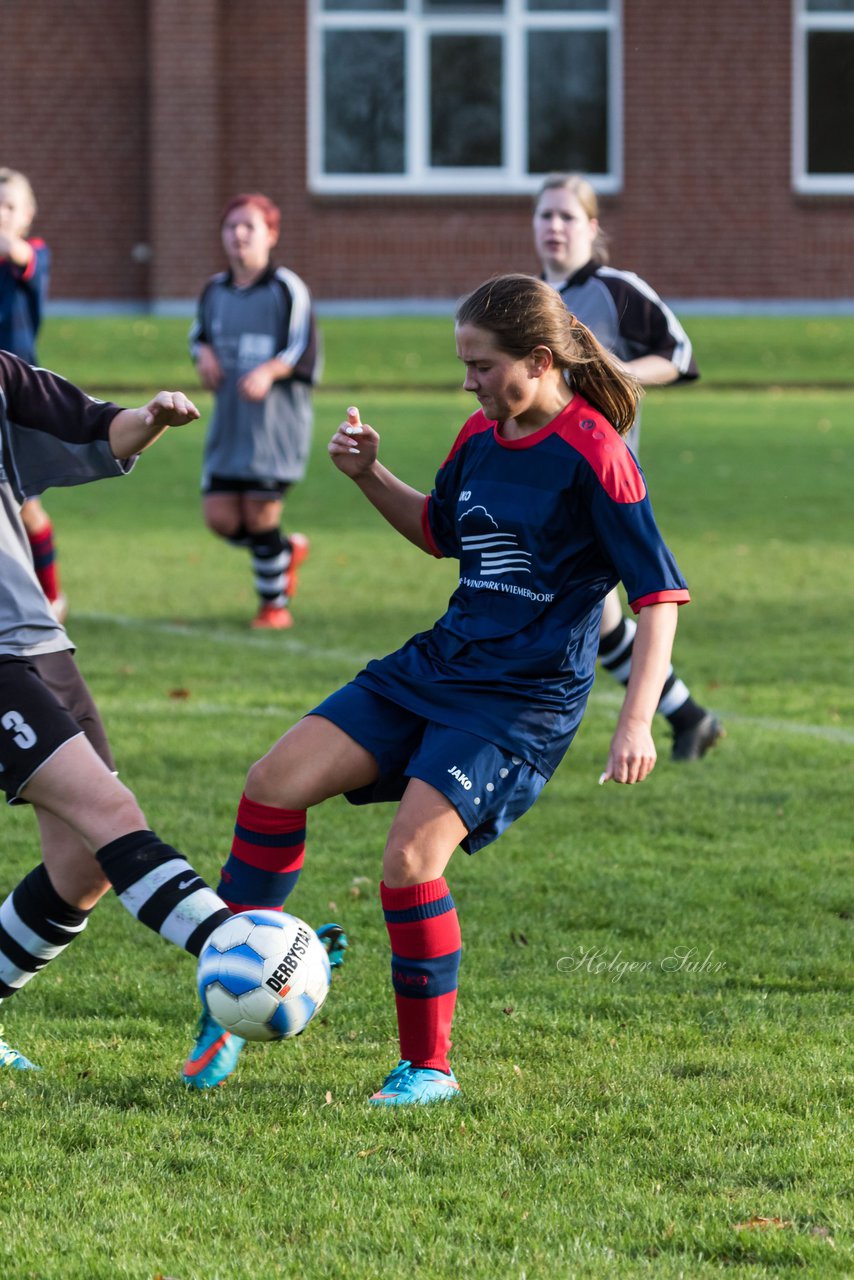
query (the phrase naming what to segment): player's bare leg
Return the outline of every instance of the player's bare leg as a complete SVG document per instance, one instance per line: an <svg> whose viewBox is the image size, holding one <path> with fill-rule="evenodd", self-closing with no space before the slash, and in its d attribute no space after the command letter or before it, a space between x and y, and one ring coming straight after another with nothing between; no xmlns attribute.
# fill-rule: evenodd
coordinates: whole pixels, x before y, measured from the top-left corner
<svg viewBox="0 0 854 1280"><path fill-rule="evenodd" d="M374 757L328 719L308 715L278 740L261 760L250 768L238 809L231 852L222 870L219 892L235 911L258 907L280 910L299 878L304 860L307 810L330 796L374 782L378 772ZM223 1084L235 1069L245 1041L220 1027L206 1010L202 1010L194 1042L183 1068L183 1079L190 1088L207 1089ZM341 926L327 924L318 931L330 955L330 964L340 963L347 941Z"/></svg>
<svg viewBox="0 0 854 1280"><path fill-rule="evenodd" d="M40 830L43 861L54 889L65 902L80 909L91 911L109 889L110 884L90 849L78 833L64 821L46 810L37 807L35 811Z"/></svg>
<svg viewBox="0 0 854 1280"><path fill-rule="evenodd" d="M376 780L378 773L376 761L370 753L336 725L319 715L309 715L292 727L248 772L245 790L248 797L256 802L291 809L307 809L333 796L365 786Z"/></svg>
<svg viewBox="0 0 854 1280"><path fill-rule="evenodd" d="M105 765L83 734L65 743L37 772L22 791L22 797L45 814L52 815L71 828L83 839L93 853L112 841L130 832L146 828L146 820L134 796Z"/></svg>

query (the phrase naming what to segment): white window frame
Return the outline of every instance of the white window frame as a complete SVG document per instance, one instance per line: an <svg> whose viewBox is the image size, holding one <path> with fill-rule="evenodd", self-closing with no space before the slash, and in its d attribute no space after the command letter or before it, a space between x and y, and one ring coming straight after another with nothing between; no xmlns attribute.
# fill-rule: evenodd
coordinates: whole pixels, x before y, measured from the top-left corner
<svg viewBox="0 0 854 1280"><path fill-rule="evenodd" d="M810 32L823 30L854 32L854 12L849 13L834 11L819 12L807 10L807 0L792 0L793 8L792 122L792 180L795 191L806 194L854 194L854 174L822 174L810 173L807 168L808 52L808 40Z"/></svg>
<svg viewBox="0 0 854 1280"><path fill-rule="evenodd" d="M623 173L622 0L608 0L608 11L528 12L524 0L504 0L504 12L473 16L424 14L421 0L404 0L404 11L330 12L323 9L321 0L310 0L308 31L308 185L317 194L512 195L535 193L543 175L529 175L523 171L527 132L525 81L524 32L538 29L605 30L609 37L608 74L608 150L612 166L608 173L586 173L600 194L621 190ZM402 175L330 174L323 173L323 31L328 28L405 30L407 51L406 84L407 120L405 143L408 171ZM432 169L427 165L429 76L426 64L429 35L451 33L503 34L503 128L505 163L489 169ZM358 92L358 67L342 71L342 91Z"/></svg>

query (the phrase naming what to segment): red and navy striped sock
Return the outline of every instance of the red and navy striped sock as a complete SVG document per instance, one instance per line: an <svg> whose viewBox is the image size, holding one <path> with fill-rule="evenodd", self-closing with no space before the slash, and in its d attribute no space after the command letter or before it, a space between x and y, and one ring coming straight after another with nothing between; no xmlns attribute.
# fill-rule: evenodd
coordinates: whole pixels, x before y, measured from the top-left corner
<svg viewBox="0 0 854 1280"><path fill-rule="evenodd" d="M392 950L392 980L396 1001L401 1057L417 1066L449 1071L450 1034L456 1001L461 948L461 936L455 905L443 876L435 881L395 889L381 882L381 899Z"/></svg>
<svg viewBox="0 0 854 1280"><path fill-rule="evenodd" d="M255 908L280 910L296 884L304 862L306 830L306 810L294 811L266 805L250 800L244 793L239 804L231 852L222 870L218 892L235 912Z"/></svg>
<svg viewBox="0 0 854 1280"><path fill-rule="evenodd" d="M49 601L55 601L60 593L59 579L52 524L49 523L36 533L27 535L33 555L35 572L44 593Z"/></svg>

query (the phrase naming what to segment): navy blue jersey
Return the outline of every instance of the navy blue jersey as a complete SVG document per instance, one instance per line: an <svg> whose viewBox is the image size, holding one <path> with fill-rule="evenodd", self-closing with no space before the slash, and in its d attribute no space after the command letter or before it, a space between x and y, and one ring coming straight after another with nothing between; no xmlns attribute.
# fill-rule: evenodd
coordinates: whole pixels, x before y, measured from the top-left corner
<svg viewBox="0 0 854 1280"><path fill-rule="evenodd" d="M546 427L522 439L504 440L495 424L478 411L464 425L425 503L423 528L434 555L459 558L460 578L445 615L428 631L415 636L394 654L369 664L356 680L432 721L463 729L509 749L549 777L561 759L579 726L594 675L602 604L607 593L622 579L635 612L647 604L688 601L688 589L656 525L642 472L620 435L579 395Z"/></svg>
<svg viewBox="0 0 854 1280"><path fill-rule="evenodd" d="M41 323L42 311L47 291L50 259L49 251L44 241L34 238L28 241L34 253L26 267L20 267L7 258L0 259L0 348L9 351L32 364L36 363L36 337Z"/></svg>

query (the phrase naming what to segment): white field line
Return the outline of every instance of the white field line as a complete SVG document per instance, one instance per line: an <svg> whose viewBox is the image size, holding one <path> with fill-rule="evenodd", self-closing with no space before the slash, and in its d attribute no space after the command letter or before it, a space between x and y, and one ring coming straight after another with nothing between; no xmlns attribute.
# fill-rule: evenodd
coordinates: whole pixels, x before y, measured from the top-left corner
<svg viewBox="0 0 854 1280"><path fill-rule="evenodd" d="M192 625L98 613L75 613L70 630L75 621L113 625L125 629L179 637L242 649L249 645L254 649L275 651L283 654L298 653L332 661L349 661L359 668L373 657L380 656L379 651L361 655L350 649L323 648L300 640L292 634L269 633L247 630L237 633L229 629L203 628L202 624Z"/></svg>
<svg viewBox="0 0 854 1280"><path fill-rule="evenodd" d="M96 613L75 614L79 621L103 623L154 634L172 635L242 648L249 644L256 649L305 654L322 661L346 662L354 674L380 651L359 654L352 649L325 648L301 641L290 633L284 636L249 632L237 634L231 630L201 629L201 627ZM182 714L201 718L245 715L279 717L283 715L283 706L237 706L195 701L192 697L141 701L108 698L102 695L98 699L99 706L126 710L136 714L162 714L168 705L179 706ZM742 725L764 732L814 738L854 746L854 729L727 712L714 706L726 726ZM590 698L591 705L617 710L623 701L618 689L593 687Z"/></svg>

